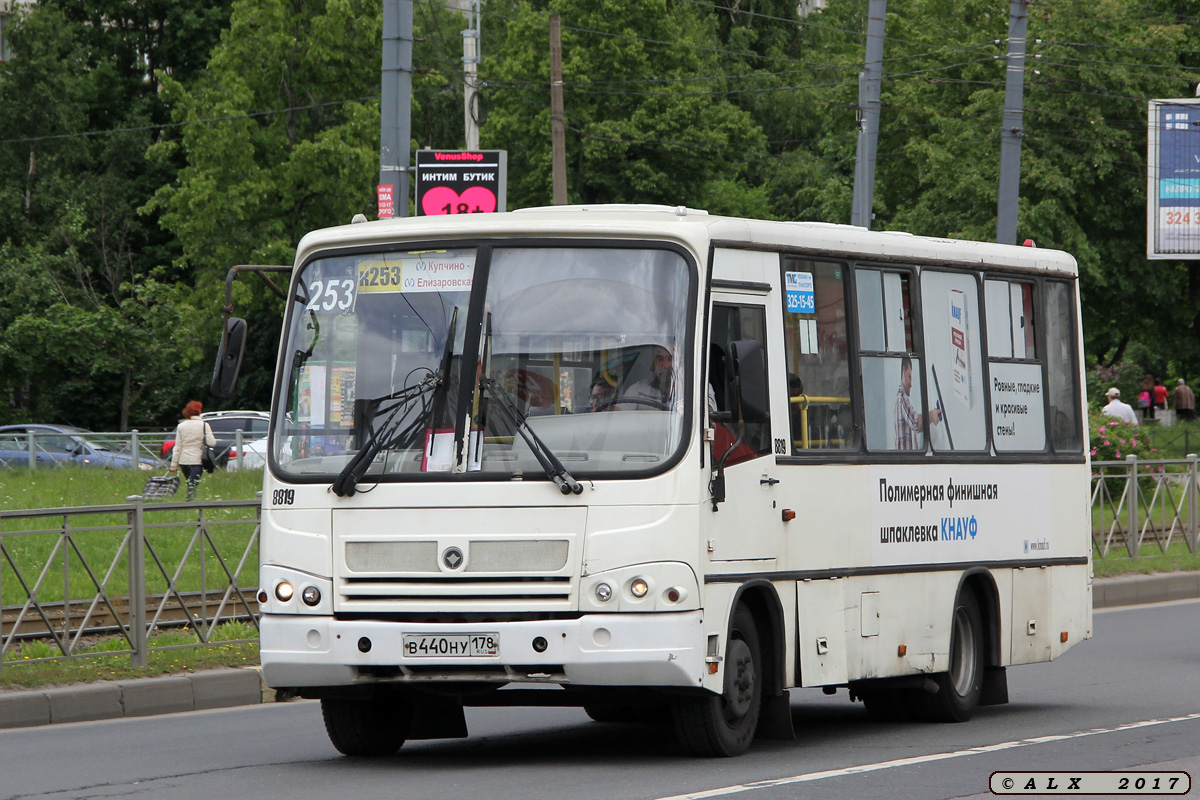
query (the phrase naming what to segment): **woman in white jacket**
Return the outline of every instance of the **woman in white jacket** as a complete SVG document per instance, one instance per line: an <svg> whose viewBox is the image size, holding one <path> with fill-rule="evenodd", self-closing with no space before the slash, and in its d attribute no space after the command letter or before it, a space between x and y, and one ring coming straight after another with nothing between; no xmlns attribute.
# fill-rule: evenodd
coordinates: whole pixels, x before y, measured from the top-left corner
<svg viewBox="0 0 1200 800"><path fill-rule="evenodd" d="M174 472L181 466L187 481L187 500L193 500L203 471L202 460L204 445L215 446L216 440L209 424L198 418L202 411L202 404L195 400L188 402L182 412L183 419L178 425L175 432L175 442L172 453L170 471Z"/></svg>

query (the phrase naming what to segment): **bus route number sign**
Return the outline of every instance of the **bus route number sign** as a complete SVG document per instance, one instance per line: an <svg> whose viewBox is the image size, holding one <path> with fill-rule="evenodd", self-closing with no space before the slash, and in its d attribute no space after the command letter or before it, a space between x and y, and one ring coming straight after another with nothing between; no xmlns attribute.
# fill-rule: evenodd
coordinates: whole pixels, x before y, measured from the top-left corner
<svg viewBox="0 0 1200 800"><path fill-rule="evenodd" d="M785 293L788 313L815 314L815 297L813 275L809 272L785 272Z"/></svg>

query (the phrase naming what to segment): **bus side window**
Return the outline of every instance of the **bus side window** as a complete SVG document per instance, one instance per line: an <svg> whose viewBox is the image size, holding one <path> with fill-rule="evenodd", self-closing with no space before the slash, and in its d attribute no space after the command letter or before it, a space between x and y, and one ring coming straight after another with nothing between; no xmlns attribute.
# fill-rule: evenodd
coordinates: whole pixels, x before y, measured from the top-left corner
<svg viewBox="0 0 1200 800"><path fill-rule="evenodd" d="M997 452L1040 452L1046 450L1045 390L1040 353L1035 332L1042 322L1035 314L1034 284L1026 280L1012 280L990 275L985 282L985 303L990 380L988 388L991 408L993 445Z"/></svg>
<svg viewBox="0 0 1200 800"><path fill-rule="evenodd" d="M770 359L770 352L766 345L765 307L759 306L714 303L712 314L709 361L709 380L712 391L709 395L709 403L715 403L716 410L730 412L734 397L730 381L732 377L726 360L731 342L748 339L758 342ZM773 453L770 422L746 423L745 439L726 457L725 465L729 466ZM736 432L721 422L714 421L715 438L713 449L714 459L718 459L728 451L736 437Z"/></svg>
<svg viewBox="0 0 1200 800"><path fill-rule="evenodd" d="M785 292L784 333L792 454L828 449L857 450L857 427L851 400L844 281L846 268L843 264L784 257L782 263Z"/></svg>
<svg viewBox="0 0 1200 800"><path fill-rule="evenodd" d="M929 430L941 422L941 410L926 405L924 361L919 357L914 340L911 288L914 275L907 271L860 268L855 273L864 414L863 424L867 449L873 451L926 451Z"/></svg>
<svg viewBox="0 0 1200 800"><path fill-rule="evenodd" d="M926 373L925 382L930 409L937 409L941 418L928 426L928 438L934 451L981 451L986 449L988 441L987 420L987 395L984 375L978 281L975 275L926 268L921 274L921 309Z"/></svg>
<svg viewBox="0 0 1200 800"><path fill-rule="evenodd" d="M1073 310L1076 306L1074 285L1059 281L1046 281L1045 285L1045 339L1047 346L1048 401L1050 405L1051 437L1054 450L1058 452L1080 452L1083 447L1080 419L1077 353L1076 326Z"/></svg>

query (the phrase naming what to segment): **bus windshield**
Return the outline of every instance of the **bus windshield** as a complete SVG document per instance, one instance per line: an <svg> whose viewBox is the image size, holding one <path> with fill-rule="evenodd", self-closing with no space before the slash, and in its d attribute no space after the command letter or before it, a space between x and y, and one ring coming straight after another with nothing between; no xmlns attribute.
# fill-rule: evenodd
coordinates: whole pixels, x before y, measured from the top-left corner
<svg viewBox="0 0 1200 800"><path fill-rule="evenodd" d="M544 450L577 478L660 471L683 444L691 377L687 367L695 273L680 251L665 247L573 246L470 246L329 256L306 263L297 278L287 323L283 375L272 448L273 461L284 474L335 477L350 471L367 483L436 475L441 478L465 475L536 479L548 476Z"/></svg>

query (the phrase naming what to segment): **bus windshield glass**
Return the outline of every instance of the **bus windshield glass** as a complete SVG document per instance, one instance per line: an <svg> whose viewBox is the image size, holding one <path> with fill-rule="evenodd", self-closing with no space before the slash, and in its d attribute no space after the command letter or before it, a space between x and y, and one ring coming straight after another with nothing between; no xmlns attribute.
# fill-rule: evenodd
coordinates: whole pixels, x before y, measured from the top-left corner
<svg viewBox="0 0 1200 800"><path fill-rule="evenodd" d="M691 375L687 367L694 274L681 252L663 247L536 247L480 246L339 255L308 261L297 278L286 330L283 378L272 446L273 463L286 475L336 478L347 473L366 483L435 476L444 479L462 476L537 479L552 476L546 461L555 461L576 478L660 471L682 446Z"/></svg>

